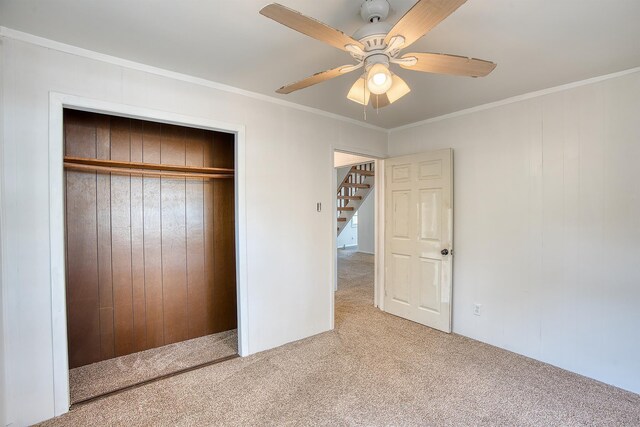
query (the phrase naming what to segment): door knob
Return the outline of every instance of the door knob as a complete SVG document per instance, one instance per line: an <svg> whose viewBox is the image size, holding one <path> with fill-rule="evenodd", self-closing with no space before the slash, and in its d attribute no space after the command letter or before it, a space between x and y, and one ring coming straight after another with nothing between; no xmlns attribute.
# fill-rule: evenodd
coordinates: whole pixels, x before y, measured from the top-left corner
<svg viewBox="0 0 640 427"><path fill-rule="evenodd" d="M449 254L449 250L445 248L446 249L442 249L441 252L442 255L445 256Z"/></svg>

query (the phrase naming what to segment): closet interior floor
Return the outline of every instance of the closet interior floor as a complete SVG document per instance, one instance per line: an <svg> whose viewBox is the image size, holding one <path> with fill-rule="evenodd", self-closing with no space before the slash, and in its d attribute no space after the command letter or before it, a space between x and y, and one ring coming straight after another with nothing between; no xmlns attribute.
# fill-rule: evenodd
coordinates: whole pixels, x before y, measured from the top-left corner
<svg viewBox="0 0 640 427"><path fill-rule="evenodd" d="M237 354L237 329L227 331L160 347L107 360L75 368L70 370L70 387L71 403L73 404L142 382L185 369L231 356Z"/></svg>

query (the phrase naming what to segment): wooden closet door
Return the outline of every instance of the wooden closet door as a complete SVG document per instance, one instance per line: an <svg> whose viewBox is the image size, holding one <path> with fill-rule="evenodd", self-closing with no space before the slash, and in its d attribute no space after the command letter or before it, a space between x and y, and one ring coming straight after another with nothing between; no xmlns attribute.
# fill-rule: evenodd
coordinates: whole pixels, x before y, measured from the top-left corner
<svg viewBox="0 0 640 427"><path fill-rule="evenodd" d="M69 358L71 368L114 357L235 328L236 318L234 179L197 179L146 177L88 172L66 171L67 295ZM178 165L234 167L234 140L232 135L65 109L65 152L67 156Z"/></svg>

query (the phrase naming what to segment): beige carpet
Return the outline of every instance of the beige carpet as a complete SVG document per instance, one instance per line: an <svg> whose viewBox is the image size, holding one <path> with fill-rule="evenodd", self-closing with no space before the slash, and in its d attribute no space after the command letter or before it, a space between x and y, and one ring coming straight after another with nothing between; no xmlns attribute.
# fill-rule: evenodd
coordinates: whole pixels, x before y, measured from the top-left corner
<svg viewBox="0 0 640 427"><path fill-rule="evenodd" d="M69 370L71 404L127 386L201 364L237 354L237 330L231 330L156 348L87 365Z"/></svg>
<svg viewBox="0 0 640 427"><path fill-rule="evenodd" d="M176 425L185 426L218 425L268 426L279 425L331 425L530 426L640 426L640 396L460 336L441 333L411 322L383 313L372 307L372 257L343 251L340 258L340 284L336 299L337 322L335 330L245 358L240 358L184 374L81 406L46 425Z"/></svg>

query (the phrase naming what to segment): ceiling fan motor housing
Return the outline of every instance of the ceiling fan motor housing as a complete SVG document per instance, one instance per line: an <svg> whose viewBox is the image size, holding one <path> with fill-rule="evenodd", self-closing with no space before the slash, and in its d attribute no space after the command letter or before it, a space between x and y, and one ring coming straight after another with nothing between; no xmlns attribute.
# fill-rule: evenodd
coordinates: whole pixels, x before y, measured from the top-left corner
<svg viewBox="0 0 640 427"><path fill-rule="evenodd" d="M364 0L361 6L360 10L360 14L362 18L365 22L369 22L382 21L387 18L390 8L389 4L387 0Z"/></svg>
<svg viewBox="0 0 640 427"><path fill-rule="evenodd" d="M386 54L382 53L375 53L366 57L364 63L365 71L368 72L371 67L376 64L380 63L384 65L388 68L389 66L389 58Z"/></svg>
<svg viewBox="0 0 640 427"><path fill-rule="evenodd" d="M366 23L353 34L353 38L359 41L363 44L365 52L369 52L383 50L386 46L384 42L385 36L391 30L392 25L384 21L388 15L390 6L387 0L364 0L361 5L360 13L362 18Z"/></svg>
<svg viewBox="0 0 640 427"><path fill-rule="evenodd" d="M353 38L361 42L364 46L364 51L379 50L385 48L384 40L387 33L391 30L392 26L385 22L372 22L364 25L353 34Z"/></svg>

